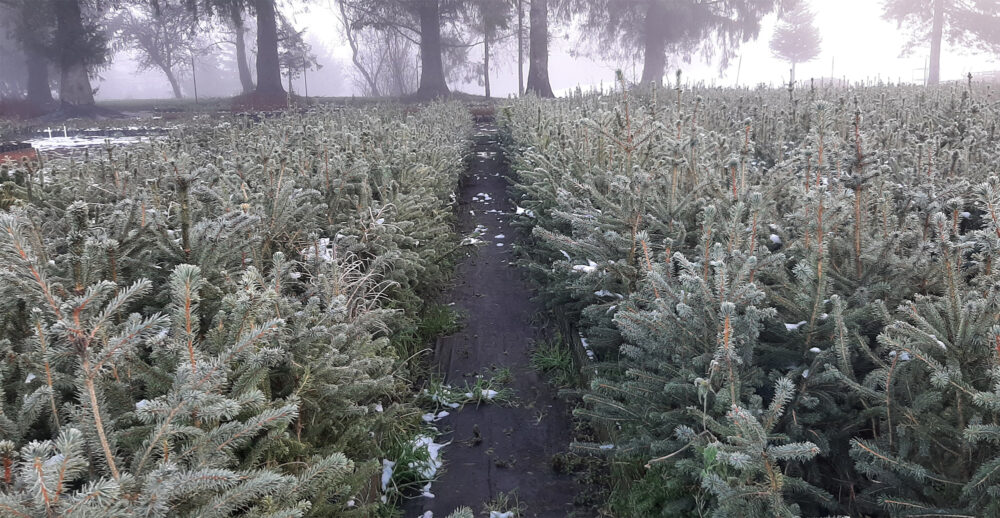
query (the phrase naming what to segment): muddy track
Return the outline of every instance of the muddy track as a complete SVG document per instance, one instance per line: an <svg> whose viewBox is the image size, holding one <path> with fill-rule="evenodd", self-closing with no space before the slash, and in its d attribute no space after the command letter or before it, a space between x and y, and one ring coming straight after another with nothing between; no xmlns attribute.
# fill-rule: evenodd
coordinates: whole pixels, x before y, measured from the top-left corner
<svg viewBox="0 0 1000 518"><path fill-rule="evenodd" d="M411 499L404 508L404 518L426 517L427 510L442 518L461 506L471 507L478 516L484 516L484 505L501 493L516 494L522 510L520 517L545 517L588 516L584 510L574 509L573 502L577 486L570 475L554 473L551 456L567 449L571 431L567 406L529 363L533 342L541 337L530 320L541 309L530 300L534 293L513 264L512 245L518 236L509 223L516 208L506 197L508 169L493 124L480 122L477 127L473 160L459 188L459 231L467 235L478 227L486 227L482 239L487 242L459 263L454 286L444 295L466 319L462 330L441 340L435 361L446 382L455 387L474 384L477 373L489 377L499 369L509 368L512 380L505 386L514 392L514 405L468 405L436 424L445 433L437 442L452 441L443 451L444 471L431 489L436 497Z"/></svg>

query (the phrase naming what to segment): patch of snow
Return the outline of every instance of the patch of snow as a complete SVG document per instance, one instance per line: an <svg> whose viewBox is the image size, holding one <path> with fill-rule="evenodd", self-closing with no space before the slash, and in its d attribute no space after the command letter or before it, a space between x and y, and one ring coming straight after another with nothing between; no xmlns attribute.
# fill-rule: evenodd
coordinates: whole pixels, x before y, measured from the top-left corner
<svg viewBox="0 0 1000 518"><path fill-rule="evenodd" d="M614 449L615 445L613 444L603 444L599 446L599 449L604 450L609 450Z"/></svg>
<svg viewBox="0 0 1000 518"><path fill-rule="evenodd" d="M135 403L135 406L136 410L140 410L147 407L150 403L147 399L143 399Z"/></svg>
<svg viewBox="0 0 1000 518"><path fill-rule="evenodd" d="M516 215L524 215L530 218L535 218L535 214L532 210L523 208L518 206L516 206Z"/></svg>
<svg viewBox="0 0 1000 518"><path fill-rule="evenodd" d="M770 237L770 241L775 244L781 244L781 238L776 234L771 234Z"/></svg>
<svg viewBox="0 0 1000 518"><path fill-rule="evenodd" d="M428 423L435 422L448 416L450 412L442 411L436 414L434 413L427 413L422 416L422 420Z"/></svg>
<svg viewBox="0 0 1000 518"><path fill-rule="evenodd" d="M481 390L480 396L481 394L482 399L491 400L495 398L498 394L498 392L491 389ZM465 393L465 397L470 399L474 397L474 393L470 392Z"/></svg>
<svg viewBox="0 0 1000 518"><path fill-rule="evenodd" d="M500 242L502 243L496 243L496 246L499 247L503 247L504 245L504 243Z"/></svg>
<svg viewBox="0 0 1000 518"><path fill-rule="evenodd" d="M496 239L505 239L505 235L503 234L498 234L493 237Z"/></svg>
<svg viewBox="0 0 1000 518"><path fill-rule="evenodd" d="M964 211L960 213L960 217L963 219L970 219L971 217L971 213L966 211Z"/></svg>
<svg viewBox="0 0 1000 518"><path fill-rule="evenodd" d="M581 341L581 345L582 345L588 358L593 361L596 360L596 356L593 350L590 348L589 343L582 333L579 333L579 337Z"/></svg>
<svg viewBox="0 0 1000 518"><path fill-rule="evenodd" d="M810 370L808 369L807 369L802 373L802 377L804 378L808 378L810 374Z"/></svg>
<svg viewBox="0 0 1000 518"><path fill-rule="evenodd" d="M128 145L138 143L142 141L142 137L135 136L129 137L117 137L113 138L100 136L87 136L71 137L66 136L62 137L38 138L26 141L35 149L41 151L48 151L62 149L81 149L95 147L102 147L106 145ZM146 137L147 141L153 139L150 137Z"/></svg>
<svg viewBox="0 0 1000 518"><path fill-rule="evenodd" d="M32 373L29 373L26 378L24 383L29 385L32 381L36 379L36 375Z"/></svg>
<svg viewBox="0 0 1000 518"><path fill-rule="evenodd" d="M376 412L380 412L378 413L384 412L384 408L382 404L381 403L377 403L374 408Z"/></svg>
<svg viewBox="0 0 1000 518"><path fill-rule="evenodd" d="M396 463L387 459L383 459L382 463L383 467L381 478L381 488L383 492L385 492L392 477L393 473L394 467Z"/></svg>
<svg viewBox="0 0 1000 518"><path fill-rule="evenodd" d="M322 261L328 263L333 262L335 244L328 238L322 238L311 245L303 249L300 253L304 260L313 260L317 258Z"/></svg>
<svg viewBox="0 0 1000 518"><path fill-rule="evenodd" d="M821 352L821 349L817 347L814 347L809 350L810 353L817 354Z"/></svg>
<svg viewBox="0 0 1000 518"><path fill-rule="evenodd" d="M586 273L592 273L597 270L598 264L588 259L588 265L574 265L572 269L575 271ZM566 258L569 258L568 253Z"/></svg>
<svg viewBox="0 0 1000 518"><path fill-rule="evenodd" d="M440 450L447 444L437 444L433 442L433 438L425 435L421 435L416 438L414 442L415 449L426 449L428 453L428 457L426 461L411 463L409 467L415 468L422 477L426 479L433 479L441 465Z"/></svg>
<svg viewBox="0 0 1000 518"><path fill-rule="evenodd" d="M489 518L514 518L514 511L498 512L500 511L491 511Z"/></svg>
<svg viewBox="0 0 1000 518"><path fill-rule="evenodd" d="M807 323L806 321L802 321L798 323L786 323L784 324L786 328L787 331L791 331L799 329L799 328Z"/></svg>

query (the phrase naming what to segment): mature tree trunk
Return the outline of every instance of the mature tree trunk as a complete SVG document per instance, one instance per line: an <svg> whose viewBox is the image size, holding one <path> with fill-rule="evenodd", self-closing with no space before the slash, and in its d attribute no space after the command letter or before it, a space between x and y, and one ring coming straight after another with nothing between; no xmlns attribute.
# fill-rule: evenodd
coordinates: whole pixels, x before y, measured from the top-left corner
<svg viewBox="0 0 1000 518"><path fill-rule="evenodd" d="M937 85L940 81L940 68L941 58L942 40L944 21L944 0L934 0L934 9L932 25L930 67L928 81L928 85Z"/></svg>
<svg viewBox="0 0 1000 518"><path fill-rule="evenodd" d="M530 29L529 34L529 71L527 81L526 91L532 92L541 97L554 97L549 79L548 68L548 0L533 0L530 7L529 18Z"/></svg>
<svg viewBox="0 0 1000 518"><path fill-rule="evenodd" d="M166 76L171 86L173 93L175 99L182 99L183 97L179 81L171 68L167 67L160 67Z"/></svg>
<svg viewBox="0 0 1000 518"><path fill-rule="evenodd" d="M50 84L48 62L42 54L32 49L25 48L26 63L27 69L27 98L31 103L38 104L46 104L53 101Z"/></svg>
<svg viewBox="0 0 1000 518"><path fill-rule="evenodd" d="M420 0L418 10L420 22L420 37L421 71L419 87L416 96L422 98L433 98L447 95L449 92L445 77L442 56L441 25L439 0Z"/></svg>
<svg viewBox="0 0 1000 518"><path fill-rule="evenodd" d="M281 82L281 73L278 49L278 43L277 26L274 0L256 0L257 30L257 80L256 93L273 98L285 97L286 93Z"/></svg>
<svg viewBox="0 0 1000 518"><path fill-rule="evenodd" d="M45 32L42 27L38 27L38 7L30 2L22 2L20 10L20 18L19 23L21 27L19 39L26 60L27 78L27 97L28 101L37 105L52 103L53 99L50 83L49 70L49 60L44 51L44 43L40 37Z"/></svg>
<svg viewBox="0 0 1000 518"><path fill-rule="evenodd" d="M658 1L652 1L645 17L644 36L644 65L641 80L642 84L651 84L661 85L665 74L666 62L666 36L663 32L664 19L666 15L664 5Z"/></svg>
<svg viewBox="0 0 1000 518"><path fill-rule="evenodd" d="M60 100L62 104L81 105L95 105L95 100L89 78L89 72L86 61L87 57L81 51L81 44L87 40L86 30L83 23L81 8L78 0L56 0L54 4L56 17L58 50L59 54L58 64L60 69Z"/></svg>
<svg viewBox="0 0 1000 518"><path fill-rule="evenodd" d="M488 100L491 96L490 73L490 24L486 21L484 24L484 74L485 96Z"/></svg>
<svg viewBox="0 0 1000 518"><path fill-rule="evenodd" d="M254 89L254 84L247 58L245 38L245 29L241 5L236 2L232 2L230 15L235 33L236 40L235 44L237 65L243 93L251 93Z"/></svg>

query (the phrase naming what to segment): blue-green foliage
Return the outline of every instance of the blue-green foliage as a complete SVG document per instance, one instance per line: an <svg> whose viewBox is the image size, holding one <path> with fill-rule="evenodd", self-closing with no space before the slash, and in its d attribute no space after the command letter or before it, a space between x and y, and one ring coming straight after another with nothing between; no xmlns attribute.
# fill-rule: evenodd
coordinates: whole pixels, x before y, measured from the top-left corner
<svg viewBox="0 0 1000 518"><path fill-rule="evenodd" d="M391 334L414 324L421 299L446 277L446 259L460 241L450 231L450 198L462 168L463 138L470 128L463 107L435 104L412 116L392 107L310 113L252 124L243 120L216 126L191 126L182 134L86 160L53 160L11 176L13 197L0 215L0 344L5 360L0 366L0 459L12 469L0 485L0 514L15 516L372 516L379 504L379 486L371 482L379 460L393 443L417 431L420 414L406 388L406 366L390 339Z"/></svg>

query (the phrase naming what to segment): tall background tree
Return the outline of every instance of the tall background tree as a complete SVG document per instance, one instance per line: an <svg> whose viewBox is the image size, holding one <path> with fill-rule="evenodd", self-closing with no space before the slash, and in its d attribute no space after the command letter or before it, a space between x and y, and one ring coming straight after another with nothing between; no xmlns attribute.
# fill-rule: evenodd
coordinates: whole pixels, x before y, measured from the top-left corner
<svg viewBox="0 0 1000 518"><path fill-rule="evenodd" d="M47 46L52 40L55 27L52 18L51 3L47 1L23 0L0 0L0 15L7 40L6 45L12 47L4 51L5 57L23 60L25 76L26 99L37 106L45 105L53 101L49 76L50 61L47 54ZM15 65L11 64L2 65L7 71ZM21 51L16 53L14 47Z"/></svg>
<svg viewBox="0 0 1000 518"><path fill-rule="evenodd" d="M531 92L541 97L554 97L549 78L548 69L548 63L549 51L548 47L549 37L549 0L531 0L529 12L529 70L526 87L526 92Z"/></svg>
<svg viewBox="0 0 1000 518"><path fill-rule="evenodd" d="M245 94L252 92L255 88L255 86L247 55L246 36L247 31L244 18L244 9L243 0L228 0L228 13L224 13L223 16L228 15L229 20L234 36L234 43L236 54L236 62L243 92Z"/></svg>
<svg viewBox="0 0 1000 518"><path fill-rule="evenodd" d="M668 55L679 55L689 59L697 53L707 60L717 59L720 66L726 66L741 44L754 38L759 34L761 18L773 11L780 2L776 0L733 0L708 2L697 0L598 0L591 2L576 2L586 10L584 35L598 44L600 54L607 55L643 57L643 67L641 82L661 84L665 73Z"/></svg>
<svg viewBox="0 0 1000 518"><path fill-rule="evenodd" d="M111 23L121 43L135 51L139 70L157 69L162 72L170 84L174 97L178 99L183 97L179 79L180 69L191 64L192 57L205 45L200 37L203 31L199 26L194 12L184 5L163 3L158 5L148 4L140 4L120 10L114 17Z"/></svg>
<svg viewBox="0 0 1000 518"><path fill-rule="evenodd" d="M508 0L472 0L469 4L466 14L468 18L466 24L469 32L481 38L481 43L483 50L483 61L481 67L476 67L479 73L477 75L485 89L485 94L487 98L491 97L490 69L495 53L495 46L510 35L508 32L512 26L513 10L515 6Z"/></svg>
<svg viewBox="0 0 1000 518"><path fill-rule="evenodd" d="M258 96L277 98L283 97L286 93L281 83L281 67L278 46L279 48L278 27L275 0L253 0L253 6L256 13L257 29L257 59L256 63L257 81L255 92Z"/></svg>
<svg viewBox="0 0 1000 518"><path fill-rule="evenodd" d="M344 30L345 38L352 52L352 60L355 70L355 87L365 96L371 97L394 96L400 97L411 94L417 90L420 71L417 62L416 46L411 39L396 31L379 31L372 27L356 26L354 21L350 19L347 8L343 2L338 2L338 16Z"/></svg>
<svg viewBox="0 0 1000 518"><path fill-rule="evenodd" d="M312 46L305 39L305 29L297 30L285 16L280 16L279 35L279 57L280 67L284 70L289 83L289 93L292 89L292 80L307 74L307 70L321 68L315 55L312 51ZM308 88L307 81L303 87Z"/></svg>
<svg viewBox="0 0 1000 518"><path fill-rule="evenodd" d="M338 0L343 19L356 32L363 29L373 29L383 33L396 33L419 47L420 67L420 78L416 96L425 99L443 96L449 93L444 55L446 51L454 57L462 54L467 48L461 29L461 18L469 7L469 3L458 0Z"/></svg>
<svg viewBox="0 0 1000 518"><path fill-rule="evenodd" d="M930 85L937 85L941 79L941 54L943 41L966 48L973 47L995 52L1000 42L1000 0L883 0L883 15L885 19L896 21L901 29L907 30L910 34L910 38L903 50L904 55L912 53L915 48L930 44L930 59L927 81Z"/></svg>
<svg viewBox="0 0 1000 518"><path fill-rule="evenodd" d="M60 74L59 87L59 97L63 107L95 105L94 92L89 79L97 67L106 63L108 52L108 43L107 36L98 22L103 5L96 0L50 0L55 20L55 29L54 36L48 49L48 53L59 69Z"/></svg>
<svg viewBox="0 0 1000 518"><path fill-rule="evenodd" d="M821 52L822 39L818 29L815 25L815 17L805 1L799 1L787 12L785 17L777 27L770 41L770 50L775 57L789 62L791 66L790 71L790 84L794 84L796 65L814 60Z"/></svg>

